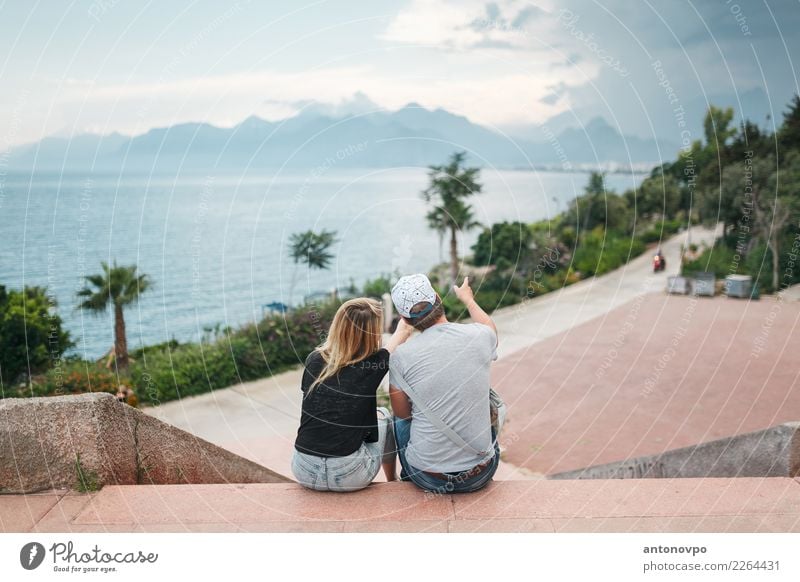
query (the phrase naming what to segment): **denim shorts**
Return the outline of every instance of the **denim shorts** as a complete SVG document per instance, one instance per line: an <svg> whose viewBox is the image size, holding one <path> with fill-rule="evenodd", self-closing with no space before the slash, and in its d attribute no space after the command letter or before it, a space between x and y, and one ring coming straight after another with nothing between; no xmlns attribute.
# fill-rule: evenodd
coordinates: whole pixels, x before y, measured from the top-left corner
<svg viewBox="0 0 800 582"><path fill-rule="evenodd" d="M292 471L298 483L305 487L319 491L349 492L365 488L372 482L381 468L382 461L394 462L395 456L393 429L391 413L385 408L378 408L378 441L370 443L364 442L359 449L350 455L343 457L322 457L306 454L295 450L292 461Z"/></svg>

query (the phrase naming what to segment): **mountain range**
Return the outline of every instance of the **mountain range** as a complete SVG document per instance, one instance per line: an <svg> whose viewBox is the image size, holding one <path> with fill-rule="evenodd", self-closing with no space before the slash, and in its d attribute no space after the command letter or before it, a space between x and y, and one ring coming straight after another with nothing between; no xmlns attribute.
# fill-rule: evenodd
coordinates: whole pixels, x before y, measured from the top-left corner
<svg viewBox="0 0 800 582"><path fill-rule="evenodd" d="M566 169L580 165L617 163L621 165L655 163L662 159L673 159L678 148L676 143L622 135L599 116L579 128L568 127L555 134L534 127L526 129L526 136L513 138L442 109L429 110L414 102L395 111L375 110L354 114L339 114L311 107L288 119L272 122L254 116L229 129L202 123L186 123L151 130L139 136L85 134L69 137L49 137L10 152L9 165L11 169L61 170L72 171L101 170L173 171L177 169L205 169L312 168L324 165L342 167L377 167L422 166L442 162L455 150L468 150L471 163L502 168L558 167Z"/></svg>

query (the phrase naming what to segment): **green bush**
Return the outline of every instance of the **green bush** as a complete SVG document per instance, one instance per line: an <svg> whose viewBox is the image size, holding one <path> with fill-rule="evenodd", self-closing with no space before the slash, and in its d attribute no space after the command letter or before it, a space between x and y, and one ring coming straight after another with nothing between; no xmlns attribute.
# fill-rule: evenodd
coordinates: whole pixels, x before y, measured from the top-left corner
<svg viewBox="0 0 800 582"><path fill-rule="evenodd" d="M306 305L283 315L270 316L255 324L224 330L199 343L179 344L173 341L137 350L135 359L129 367L128 376L122 377L96 363L77 360L63 361L42 375L35 377L28 387L12 392L16 396L40 396L94 392L107 392L116 394L121 384L132 388L134 393L127 401L134 406L138 403L156 404L229 386L242 382L263 378L303 363L308 354L323 341L339 303L331 302L318 305Z"/></svg>
<svg viewBox="0 0 800 582"><path fill-rule="evenodd" d="M677 219L672 220L659 220L655 222L649 227L637 234L637 238L643 243L648 244L666 240L672 235L680 231L685 225L684 221Z"/></svg>
<svg viewBox="0 0 800 582"><path fill-rule="evenodd" d="M389 275L381 275L373 279L366 281L362 289L363 296L380 299L384 293L389 293L391 290L391 280Z"/></svg>
<svg viewBox="0 0 800 582"><path fill-rule="evenodd" d="M737 264L735 251L727 247L725 244L719 241L715 246L707 249L698 257L693 261L687 261L682 268L682 274L690 276L696 272L705 271L714 273L717 278L723 278L730 274L738 273L742 273L742 265L740 260Z"/></svg>
<svg viewBox="0 0 800 582"><path fill-rule="evenodd" d="M518 303L525 297L525 280L519 276L492 272L483 277L471 280L470 285L474 292L476 300L481 307L488 313L500 308ZM457 321L468 318L469 314L463 304L451 293L446 294L439 290L446 316L450 321Z"/></svg>
<svg viewBox="0 0 800 582"><path fill-rule="evenodd" d="M656 223L656 228L660 230L663 226L664 234L673 234L678 233L681 229L685 227L685 221L678 219L674 219L670 220L663 220Z"/></svg>
<svg viewBox="0 0 800 582"><path fill-rule="evenodd" d="M500 268L506 268L517 265L525 260L530 248L532 240L532 234L530 229L526 224L519 222L503 222L493 224L490 228L484 229L473 246L473 264L479 266L495 264Z"/></svg>
<svg viewBox="0 0 800 582"><path fill-rule="evenodd" d="M586 276L591 275L601 275L617 268L626 263L629 259L639 255L646 249L645 244L639 239L616 233L612 231L607 232L598 227L593 230L581 239L573 256L573 268Z"/></svg>
<svg viewBox="0 0 800 582"><path fill-rule="evenodd" d="M67 331L62 328L62 320L55 312L56 302L40 287L27 287L22 291L6 291L6 287L0 286L0 381L7 387L30 374L43 373L52 363L60 360L65 350L73 345Z"/></svg>
<svg viewBox="0 0 800 582"><path fill-rule="evenodd" d="M16 391L15 395L20 397L31 396L51 396L77 394L93 392L104 392L116 394L121 383L130 386L130 379L123 377L118 377L116 373L96 363L73 359L56 362L45 374L33 377L28 385Z"/></svg>
<svg viewBox="0 0 800 582"><path fill-rule="evenodd" d="M184 344L174 347L168 346L155 350L147 350L145 357L131 365L130 371L135 392L142 403L154 404L203 393L243 382L267 377L303 363L308 354L323 341L339 303L332 302L318 305L307 305L285 314L266 317L257 324L249 324L221 335L211 342Z"/></svg>
<svg viewBox="0 0 800 582"><path fill-rule="evenodd" d="M559 237L562 243L569 249L574 249L576 243L577 237L575 228L571 226L565 226L561 229Z"/></svg>
<svg viewBox="0 0 800 582"><path fill-rule="evenodd" d="M661 241L666 237L661 231L654 228L650 228L639 235L637 238L644 243L648 244Z"/></svg>

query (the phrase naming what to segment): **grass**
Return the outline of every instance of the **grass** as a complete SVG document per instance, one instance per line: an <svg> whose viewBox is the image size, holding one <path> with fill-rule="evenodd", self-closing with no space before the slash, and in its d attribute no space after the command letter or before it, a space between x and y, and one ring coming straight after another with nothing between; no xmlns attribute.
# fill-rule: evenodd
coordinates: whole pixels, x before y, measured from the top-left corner
<svg viewBox="0 0 800 582"><path fill-rule="evenodd" d="M97 491L103 486L100 482L99 477L96 472L84 468L81 462L79 453L76 453L76 459L74 464L77 477L75 488L77 491L85 493Z"/></svg>

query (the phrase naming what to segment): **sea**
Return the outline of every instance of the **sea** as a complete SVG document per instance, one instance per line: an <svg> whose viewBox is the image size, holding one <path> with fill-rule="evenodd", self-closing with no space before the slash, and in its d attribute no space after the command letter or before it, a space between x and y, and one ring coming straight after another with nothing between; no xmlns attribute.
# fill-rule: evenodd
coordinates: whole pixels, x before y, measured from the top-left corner
<svg viewBox="0 0 800 582"><path fill-rule="evenodd" d="M113 346L113 319L111 313L95 315L78 309L76 293L84 284L84 276L101 272L101 261L136 266L153 280L152 288L126 311L129 348L175 340L196 342L213 330L259 320L275 302L292 305L335 289L347 289L383 274L422 272L446 260L447 246L425 221L429 207L420 195L429 181L425 168L358 169L331 169L287 174L184 174L173 176L102 174L3 174L0 178L0 284L11 290L34 285L45 286L57 304L57 310L76 345L70 352L90 359L99 358ZM589 182L587 172L483 170L480 176L482 191L470 199L477 220L487 226L500 221L535 221L549 218L564 210ZM294 264L287 251L290 235L310 229L337 231L329 270L312 270ZM607 188L620 192L639 184L645 175L617 173L606 175ZM475 229L459 236L460 255L468 254L481 229Z"/></svg>

